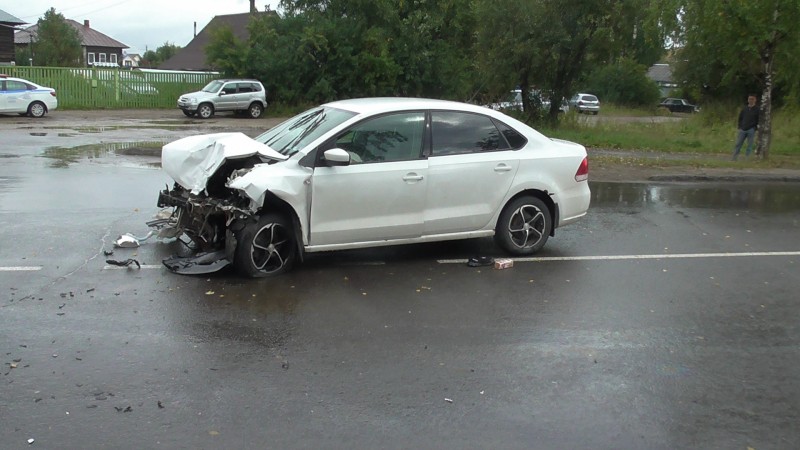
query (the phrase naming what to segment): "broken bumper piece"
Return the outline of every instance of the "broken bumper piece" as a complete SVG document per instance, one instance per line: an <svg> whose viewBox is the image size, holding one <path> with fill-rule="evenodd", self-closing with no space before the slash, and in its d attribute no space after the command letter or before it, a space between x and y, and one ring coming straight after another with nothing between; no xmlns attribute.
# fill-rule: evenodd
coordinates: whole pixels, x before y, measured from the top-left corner
<svg viewBox="0 0 800 450"><path fill-rule="evenodd" d="M174 256L162 261L167 268L174 273L190 275L205 274L216 272L231 264L227 258L224 250L214 252L201 253L188 257L182 257Z"/></svg>

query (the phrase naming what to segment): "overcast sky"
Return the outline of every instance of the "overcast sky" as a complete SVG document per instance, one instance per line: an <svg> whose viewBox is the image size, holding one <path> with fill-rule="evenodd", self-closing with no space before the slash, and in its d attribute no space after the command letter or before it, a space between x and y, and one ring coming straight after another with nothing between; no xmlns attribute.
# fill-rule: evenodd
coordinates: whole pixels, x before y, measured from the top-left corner
<svg viewBox="0 0 800 450"><path fill-rule="evenodd" d="M216 15L244 13L249 11L249 0L0 0L0 10L31 24L35 24L49 8L53 7L67 18L81 23L89 19L91 27L132 48L126 51L143 53L147 49L153 50L167 42L184 47L192 40L194 22L197 22L197 33ZM256 7L262 12L267 4L274 10L278 5L278 0L256 0Z"/></svg>

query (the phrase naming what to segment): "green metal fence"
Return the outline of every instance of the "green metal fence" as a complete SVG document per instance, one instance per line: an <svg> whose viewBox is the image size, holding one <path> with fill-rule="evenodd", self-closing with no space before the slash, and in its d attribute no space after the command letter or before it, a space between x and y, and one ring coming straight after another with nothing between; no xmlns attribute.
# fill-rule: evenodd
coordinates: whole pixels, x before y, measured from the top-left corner
<svg viewBox="0 0 800 450"><path fill-rule="evenodd" d="M196 72L132 70L113 68L74 68L10 66L0 68L0 72L16 77L27 79L35 83L56 89L60 109L90 109L94 108L109 109L138 108L174 108L181 94L198 90L211 80L220 76L216 73Z"/></svg>

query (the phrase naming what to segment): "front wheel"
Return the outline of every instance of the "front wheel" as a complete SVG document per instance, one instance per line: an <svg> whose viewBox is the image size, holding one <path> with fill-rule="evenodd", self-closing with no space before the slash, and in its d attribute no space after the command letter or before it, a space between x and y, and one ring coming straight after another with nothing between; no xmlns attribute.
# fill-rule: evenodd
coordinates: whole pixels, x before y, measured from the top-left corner
<svg viewBox="0 0 800 450"><path fill-rule="evenodd" d="M30 104L28 108L28 115L35 118L40 118L44 116L46 112L46 106L42 103L37 101Z"/></svg>
<svg viewBox="0 0 800 450"><path fill-rule="evenodd" d="M506 251L514 255L531 255L540 250L545 244L552 230L552 217L546 204L541 200L535 197L524 196L511 201L503 210L497 222L495 233L495 239L498 245Z"/></svg>
<svg viewBox="0 0 800 450"><path fill-rule="evenodd" d="M276 276L289 270L294 262L296 254L295 238L290 220L281 214L269 213L261 216L257 222L250 222L239 234L234 258L236 267L243 275L251 277L265 277Z"/></svg>
<svg viewBox="0 0 800 450"><path fill-rule="evenodd" d="M195 112L188 111L186 110L182 110L185 116L189 117L193 117L195 114Z"/></svg>
<svg viewBox="0 0 800 450"><path fill-rule="evenodd" d="M202 119L207 119L214 115L214 109L212 105L207 103L204 103L199 106L197 111L197 115Z"/></svg>

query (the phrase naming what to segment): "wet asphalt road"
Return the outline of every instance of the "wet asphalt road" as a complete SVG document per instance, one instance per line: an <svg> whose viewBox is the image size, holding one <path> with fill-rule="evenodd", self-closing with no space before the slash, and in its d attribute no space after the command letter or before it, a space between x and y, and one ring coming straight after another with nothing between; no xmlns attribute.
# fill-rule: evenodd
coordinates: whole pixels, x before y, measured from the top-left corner
<svg viewBox="0 0 800 450"><path fill-rule="evenodd" d="M53 115L40 122L0 115L0 394L0 448L393 448L792 449L800 444L800 302L800 187L796 184L655 184L593 183L593 207L584 221L559 230L536 261L517 261L510 270L471 269L459 261L476 254L500 255L489 239L314 255L292 273L270 280L246 280L229 273L200 277L176 276L159 267L161 259L179 250L178 245L147 241L138 249L116 249L112 259L136 258L144 269L110 268L103 253L120 233L146 234L145 222L153 217L158 190L168 181L144 143L166 141L197 132L239 129L254 136L267 122L221 118L203 124L182 120L80 118L71 121Z"/></svg>

